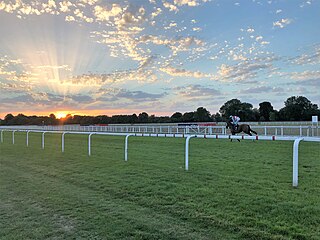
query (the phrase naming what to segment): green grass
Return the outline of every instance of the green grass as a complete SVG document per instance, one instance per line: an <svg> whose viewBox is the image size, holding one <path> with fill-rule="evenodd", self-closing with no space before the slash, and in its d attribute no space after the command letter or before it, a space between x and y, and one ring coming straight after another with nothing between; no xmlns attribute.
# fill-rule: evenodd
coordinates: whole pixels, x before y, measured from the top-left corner
<svg viewBox="0 0 320 240"><path fill-rule="evenodd" d="M168 138L129 137L129 162L124 162L124 137L93 136L92 157L87 157L87 137L78 135L66 135L65 153L61 153L61 135L46 134L46 150L41 150L41 134L30 133L30 147L25 147L25 133L16 133L15 145L12 145L11 133L4 132L4 143L0 143L0 239L242 239L320 239L320 143L301 142L300 146L299 185L297 189L292 188L292 142L270 141L251 141L231 142L227 140L203 139L190 139L189 172L184 171L184 139Z"/></svg>

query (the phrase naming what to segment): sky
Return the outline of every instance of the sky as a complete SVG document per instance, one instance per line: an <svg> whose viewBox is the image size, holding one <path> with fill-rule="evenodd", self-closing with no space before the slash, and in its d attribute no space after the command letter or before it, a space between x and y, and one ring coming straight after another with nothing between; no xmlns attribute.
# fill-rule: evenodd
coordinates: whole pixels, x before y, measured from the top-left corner
<svg viewBox="0 0 320 240"><path fill-rule="evenodd" d="M66 114L94 115L137 114L144 111L158 116L171 115L175 112L195 111L199 107L204 107L214 115L226 101L236 98L243 102L249 102L257 109L262 101L268 101L278 110L284 106L284 101L290 96L306 96L312 103L320 105L320 1L314 0L146 0L119 1L115 0L60 0L30 1L13 0L0 2L0 119L7 114L46 115L53 113L59 116Z"/></svg>

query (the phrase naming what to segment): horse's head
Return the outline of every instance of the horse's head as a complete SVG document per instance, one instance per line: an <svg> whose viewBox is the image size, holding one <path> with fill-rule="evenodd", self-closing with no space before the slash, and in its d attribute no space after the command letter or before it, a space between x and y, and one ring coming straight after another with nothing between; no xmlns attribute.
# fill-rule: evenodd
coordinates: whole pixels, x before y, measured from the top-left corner
<svg viewBox="0 0 320 240"><path fill-rule="evenodd" d="M226 126L227 130L228 128L232 129L232 126L230 122L228 121L226 121Z"/></svg>

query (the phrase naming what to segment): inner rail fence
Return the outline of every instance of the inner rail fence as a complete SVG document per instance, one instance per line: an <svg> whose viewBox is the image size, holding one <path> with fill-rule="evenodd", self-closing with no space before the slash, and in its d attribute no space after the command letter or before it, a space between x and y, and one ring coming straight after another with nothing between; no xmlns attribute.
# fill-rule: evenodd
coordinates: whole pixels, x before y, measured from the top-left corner
<svg viewBox="0 0 320 240"><path fill-rule="evenodd" d="M17 129L15 130L24 129L30 130L51 131L64 131L87 132L98 132L121 133L142 133L165 134L198 134L217 135L215 134L224 135L229 135L229 130L224 126L208 126L194 125L186 126L164 125L127 125L93 126L69 125L47 126L39 126L34 125L30 126L1 126L0 129ZM320 137L320 126L315 125L313 126L267 126L251 125L251 128L255 131L260 135L269 136L267 135L284 136L316 137Z"/></svg>
<svg viewBox="0 0 320 240"><path fill-rule="evenodd" d="M129 137L158 137L181 138L185 138L185 170L188 171L189 169L189 143L191 138L221 139L263 140L272 141L294 141L293 146L293 155L292 184L293 188L298 186L298 168L299 144L301 141L312 142L320 142L320 137L292 137L274 136L255 136L223 135L189 134L181 134L171 133L167 134L159 133L156 134L152 133L117 133L95 132L77 132L73 131L69 132L65 131L45 131L22 129L0 129L0 142L3 143L4 141L4 131L12 132L12 144L15 144L15 132L26 132L26 146L29 146L29 132L42 134L41 145L42 149L45 149L45 134L61 134L61 151L64 152L65 150L65 134L83 134L88 135L88 156L92 155L91 149L92 141L92 135L122 136L125 137L124 157L124 161L128 161L128 141Z"/></svg>

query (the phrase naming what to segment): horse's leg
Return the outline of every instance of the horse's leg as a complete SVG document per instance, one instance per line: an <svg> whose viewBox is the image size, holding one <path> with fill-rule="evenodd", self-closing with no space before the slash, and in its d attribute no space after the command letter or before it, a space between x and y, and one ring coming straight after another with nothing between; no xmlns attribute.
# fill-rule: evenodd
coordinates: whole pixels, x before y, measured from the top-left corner
<svg viewBox="0 0 320 240"><path fill-rule="evenodd" d="M254 131L250 128L252 127L249 127L249 131L253 132L255 135L258 135L257 132Z"/></svg>
<svg viewBox="0 0 320 240"><path fill-rule="evenodd" d="M235 132L233 131L231 131L232 136L235 135ZM231 143L233 140L231 137L230 139Z"/></svg>
<svg viewBox="0 0 320 240"><path fill-rule="evenodd" d="M232 135L235 135L237 133L235 132L234 131ZM238 142L240 142L240 139L237 139ZM232 140L232 139L231 138L231 140Z"/></svg>

